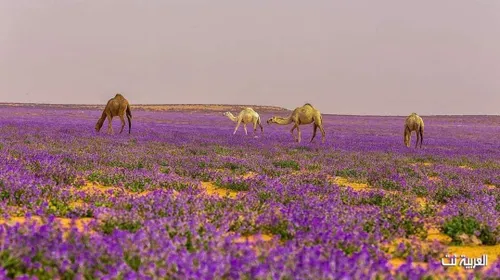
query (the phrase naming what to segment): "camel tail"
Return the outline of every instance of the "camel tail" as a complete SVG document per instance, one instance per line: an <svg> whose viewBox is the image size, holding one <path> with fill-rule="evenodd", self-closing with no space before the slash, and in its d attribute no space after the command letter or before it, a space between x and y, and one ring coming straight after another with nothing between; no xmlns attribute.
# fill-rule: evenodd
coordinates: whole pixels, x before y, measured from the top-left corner
<svg viewBox="0 0 500 280"><path fill-rule="evenodd" d="M130 107L131 106L127 105L126 112L127 117L129 126L129 135L131 132L131 120L132 116L131 112Z"/></svg>

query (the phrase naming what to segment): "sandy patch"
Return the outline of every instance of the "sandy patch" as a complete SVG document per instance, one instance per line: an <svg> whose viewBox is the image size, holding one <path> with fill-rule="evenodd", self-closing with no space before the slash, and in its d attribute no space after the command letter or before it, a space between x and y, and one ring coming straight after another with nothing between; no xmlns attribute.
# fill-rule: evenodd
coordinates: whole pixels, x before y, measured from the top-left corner
<svg viewBox="0 0 500 280"><path fill-rule="evenodd" d="M421 163L413 163L409 165L414 166L420 166L418 165L427 166L431 166L434 164L430 162L423 162Z"/></svg>
<svg viewBox="0 0 500 280"><path fill-rule="evenodd" d="M427 177L429 181L438 182L442 180L438 177L436 176L435 176L429 176Z"/></svg>
<svg viewBox="0 0 500 280"><path fill-rule="evenodd" d="M237 244L245 244L250 245L249 247L258 255L264 254L270 250L273 246L274 242L268 242L273 239L273 235L263 234L255 234L257 235L243 236L234 239L233 242Z"/></svg>
<svg viewBox="0 0 500 280"><path fill-rule="evenodd" d="M219 188L212 183L210 182L201 182L202 189L203 188L206 192L207 194L211 195L215 195L220 197L224 197L228 196L230 198L235 198L238 194L238 192L232 191L227 189Z"/></svg>
<svg viewBox="0 0 500 280"><path fill-rule="evenodd" d="M461 165L460 167L459 165L459 168L468 170L472 170L474 169L470 167L465 165Z"/></svg>
<svg viewBox="0 0 500 280"><path fill-rule="evenodd" d="M399 258L389 259L389 264L391 264L393 268L393 272L394 272L402 265L407 261ZM412 262L412 266L413 268L420 267L426 269L427 269L428 265L427 263L421 262Z"/></svg>
<svg viewBox="0 0 500 280"><path fill-rule="evenodd" d="M86 182L84 186L81 187L76 189L84 192L88 194L103 193L111 191L121 192L125 190L118 187L106 186L101 185L97 183L90 182Z"/></svg>
<svg viewBox="0 0 500 280"><path fill-rule="evenodd" d="M104 186L97 183L87 182L86 181L85 185L79 188L75 189L77 191L82 191L90 195L107 193L111 192L120 193L124 193L137 197L148 195L151 191L145 191L138 193L129 191L123 188L111 186Z"/></svg>
<svg viewBox="0 0 500 280"><path fill-rule="evenodd" d="M486 184L486 187L491 190L496 189L496 186L491 184Z"/></svg>
<svg viewBox="0 0 500 280"><path fill-rule="evenodd" d="M361 191L364 190L369 189L369 188L368 184L363 183L359 183L351 182L346 178L340 177L339 176L333 177L329 176L328 179L335 184L342 186L350 187L357 191Z"/></svg>
<svg viewBox="0 0 500 280"><path fill-rule="evenodd" d="M241 178L246 179L253 178L257 176L258 174L254 172L250 171L251 172L248 172L242 176L241 177Z"/></svg>
<svg viewBox="0 0 500 280"><path fill-rule="evenodd" d="M78 231L82 232L85 230L85 226L91 223L95 219L89 218L78 218L74 219L66 218L55 218L55 221L59 223L62 227L62 229L68 230L72 228L72 223L74 220L74 226ZM43 219L38 216L33 216L29 219L22 217L12 217L8 220L0 219L0 224L5 224L10 226L14 226L18 223L23 224L30 221L34 221L36 224L41 225L43 224Z"/></svg>
<svg viewBox="0 0 500 280"><path fill-rule="evenodd" d="M233 240L236 243L255 243L258 241L264 241L266 242L272 240L273 236L266 234L262 234L260 235L255 235L245 236L239 237Z"/></svg>
<svg viewBox="0 0 500 280"><path fill-rule="evenodd" d="M436 240L443 244L448 244L450 243L452 239L447 235L443 233L440 232L438 228L434 227L431 227L428 231L428 235L426 239L428 241L432 241Z"/></svg>
<svg viewBox="0 0 500 280"><path fill-rule="evenodd" d="M86 203L85 202L81 200L77 200L77 201L70 202L69 205L72 208L79 208L83 207L88 204Z"/></svg>
<svg viewBox="0 0 500 280"><path fill-rule="evenodd" d="M426 198L421 197L417 197L416 200L418 204L419 204L422 209L426 207L427 203L427 202Z"/></svg>

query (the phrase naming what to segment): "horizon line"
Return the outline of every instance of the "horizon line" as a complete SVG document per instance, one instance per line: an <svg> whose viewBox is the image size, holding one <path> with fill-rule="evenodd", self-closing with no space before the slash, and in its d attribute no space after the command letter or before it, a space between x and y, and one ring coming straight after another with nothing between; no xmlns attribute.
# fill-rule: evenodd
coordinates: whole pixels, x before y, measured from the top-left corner
<svg viewBox="0 0 500 280"><path fill-rule="evenodd" d="M294 109L290 109L276 105L267 105L245 104L220 104L210 103L206 104L200 103L159 103L155 104L151 103L146 103L142 104L135 104L131 107L138 106L182 106L184 105L195 106L199 105L204 106L240 106L269 107L278 109L282 109L287 111L291 111ZM63 106L67 107L76 106L98 106L105 107L107 104L83 103L45 103L23 102L0 102L0 106L5 105L11 105L32 106L36 105L49 106ZM322 113L323 115L342 116L354 116L377 117L403 117L408 115L403 115L397 114L393 115L375 114L344 114L326 113ZM426 116L430 117L435 116L499 116L499 114L423 114L420 116Z"/></svg>

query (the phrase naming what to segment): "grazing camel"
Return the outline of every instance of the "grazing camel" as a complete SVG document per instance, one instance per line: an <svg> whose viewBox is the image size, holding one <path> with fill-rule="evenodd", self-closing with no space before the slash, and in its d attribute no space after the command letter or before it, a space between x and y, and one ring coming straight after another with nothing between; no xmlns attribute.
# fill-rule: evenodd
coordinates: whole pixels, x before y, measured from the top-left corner
<svg viewBox="0 0 500 280"><path fill-rule="evenodd" d="M408 147L410 147L411 135L414 130L416 133L417 138L415 146L416 149L419 142L420 140L420 148L422 147L423 139L424 127L424 123L422 118L415 113L413 113L407 117L405 122L404 135L404 144Z"/></svg>
<svg viewBox="0 0 500 280"><path fill-rule="evenodd" d="M261 133L263 133L263 127L261 123L261 119L258 113L256 112L251 108L247 107L248 108L244 108L239 114L236 118L231 112L226 112L222 114L227 117L234 122L238 122L234 130L233 135L236 133L241 123L243 123L243 127L245 132L245 135L248 135L247 130L246 124L249 123L253 123L254 132L254 136L255 134L257 129L257 125L259 125L261 129Z"/></svg>
<svg viewBox="0 0 500 280"><path fill-rule="evenodd" d="M113 134L112 122L112 118L116 116L120 117L122 125L120 132L121 134L125 126L125 122L124 115L126 114L128 120L129 128L129 135L131 131L131 119L132 117L129 102L120 94L116 94L115 97L109 100L104 110L101 117L97 122L95 128L96 132L99 132L106 118L107 118L108 122L108 131L107 129L108 134Z"/></svg>
<svg viewBox="0 0 500 280"><path fill-rule="evenodd" d="M290 131L295 140L300 143L301 141L301 132L299 128L300 125L313 123L314 127L313 130L313 134L310 142L312 142L316 135L317 129L318 127L322 134L322 143L326 142L325 141L325 132L323 126L322 120L322 116L319 110L315 109L311 104L307 103L301 107L295 108L290 116L286 118L278 117L274 116L267 121L268 124L273 123L281 125L287 125L293 122L295 124ZM298 138L296 138L293 132L296 128L298 132Z"/></svg>

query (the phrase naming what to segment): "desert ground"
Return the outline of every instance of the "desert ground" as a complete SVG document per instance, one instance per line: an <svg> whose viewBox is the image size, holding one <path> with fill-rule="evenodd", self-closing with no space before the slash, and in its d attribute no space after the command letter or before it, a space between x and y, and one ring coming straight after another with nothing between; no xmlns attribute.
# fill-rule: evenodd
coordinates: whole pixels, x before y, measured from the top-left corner
<svg viewBox="0 0 500 280"><path fill-rule="evenodd" d="M252 125L247 125L249 135L245 135L242 127L233 135L235 124L221 113L230 109L235 116L244 106L228 105L132 105L132 132L119 134L120 118L113 119L114 135L106 135L106 124L98 134L93 128L104 106L69 106L0 104L0 279L33 276L40 279L466 279L474 276L478 279L500 279L500 116L424 116L425 130L422 150L414 148L415 134L409 149L403 145L404 117L323 115L326 143L322 144L320 132L311 144L312 125L301 126L302 143L294 143L290 130L292 125L269 125L264 122L273 115L286 117L291 111L276 107L253 107L261 116L265 132L254 137ZM460 265L444 266L440 263L446 254L475 259L487 254L487 265L468 269Z"/></svg>

